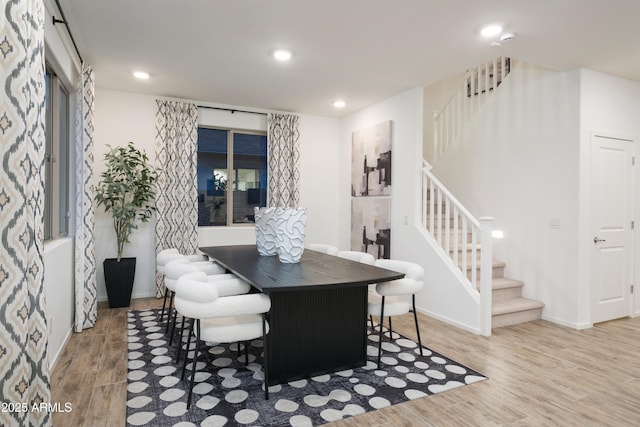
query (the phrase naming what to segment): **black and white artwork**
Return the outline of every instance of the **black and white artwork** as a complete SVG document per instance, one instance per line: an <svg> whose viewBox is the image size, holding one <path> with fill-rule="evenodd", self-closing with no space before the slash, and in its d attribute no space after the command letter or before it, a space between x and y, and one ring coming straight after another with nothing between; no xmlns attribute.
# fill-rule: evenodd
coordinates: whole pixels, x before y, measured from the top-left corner
<svg viewBox="0 0 640 427"><path fill-rule="evenodd" d="M375 258L390 258L390 241L391 223L390 219L391 203L391 197L352 197L351 250L370 253Z"/></svg>
<svg viewBox="0 0 640 427"><path fill-rule="evenodd" d="M372 196L391 195L391 155L392 151L391 130L392 121L387 121L352 133L352 166L351 193L353 197L366 196Z"/></svg>

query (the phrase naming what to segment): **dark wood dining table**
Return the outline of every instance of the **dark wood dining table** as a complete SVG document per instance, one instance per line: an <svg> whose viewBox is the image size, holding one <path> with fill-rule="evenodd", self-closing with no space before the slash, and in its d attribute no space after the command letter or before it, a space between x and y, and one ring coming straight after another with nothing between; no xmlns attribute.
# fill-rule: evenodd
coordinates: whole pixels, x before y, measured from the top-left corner
<svg viewBox="0 0 640 427"><path fill-rule="evenodd" d="M367 320L367 297L369 284L403 278L404 274L306 249L300 262L291 264L281 263L277 256L260 256L255 245L200 247L201 251L224 267L252 285L256 290L269 294L271 301L271 308L268 314L269 332L266 339L267 386L358 367L366 364Z"/></svg>

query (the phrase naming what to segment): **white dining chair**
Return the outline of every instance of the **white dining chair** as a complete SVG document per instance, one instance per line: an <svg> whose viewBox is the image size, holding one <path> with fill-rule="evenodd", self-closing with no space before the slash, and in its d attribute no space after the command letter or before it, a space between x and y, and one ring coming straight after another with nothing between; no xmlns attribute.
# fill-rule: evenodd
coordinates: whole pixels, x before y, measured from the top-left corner
<svg viewBox="0 0 640 427"><path fill-rule="evenodd" d="M183 317L193 319L189 332L187 343L187 350L191 345L191 338L194 331L196 338L191 367L191 374L187 404L187 409L190 408L195 375L201 342L224 343L245 342L246 363L248 364L248 341L259 338L263 339L263 361L265 400L268 400L268 370L266 361L267 351L265 338L270 328L264 315L270 310L271 302L267 294L260 293L226 296L221 296L217 286L207 286L203 283L208 280L205 273L197 272L181 276L177 281L176 286L175 305L176 309ZM183 379L188 357L185 357L183 368Z"/></svg>
<svg viewBox="0 0 640 427"><path fill-rule="evenodd" d="M338 251L336 255L342 258L347 259L369 265L374 265L375 259L371 254L363 252L357 251L349 251L346 250L342 251Z"/></svg>
<svg viewBox="0 0 640 427"><path fill-rule="evenodd" d="M338 257L348 259L352 261L358 262L369 265L374 265L376 260L374 256L368 253L359 251L348 251L339 251L337 254ZM379 296L375 290L376 284L370 284L368 287L368 300L374 300ZM372 330L374 329L374 325L372 316L368 315L369 321Z"/></svg>
<svg viewBox="0 0 640 427"><path fill-rule="evenodd" d="M379 335L377 364L380 368L380 363L382 347L384 317L387 316L389 321L389 337L393 340L391 317L407 314L412 308L416 330L419 349L421 356L423 353L415 303L415 294L419 292L423 287L424 269L418 264L405 261L385 259L377 259L374 266L406 274L404 278L385 282L381 282L376 285L376 291L377 295L369 295L368 311L369 315L380 317L379 326L380 330ZM412 305L406 299L407 295L411 295Z"/></svg>
<svg viewBox="0 0 640 427"><path fill-rule="evenodd" d="M214 262L210 261L206 255L198 255L196 256L183 256L175 258L166 264L164 281L166 289L165 293L170 295L169 300L169 305L167 311L167 322L165 332L169 333L170 328L171 330L169 341L169 345L172 345L174 335L176 326L177 314L173 308L173 301L175 293L175 285L178 278L182 275L192 272L200 271L213 278L217 276L224 275L226 272L225 268ZM243 292L248 292L251 286L245 283L247 289Z"/></svg>
<svg viewBox="0 0 640 427"><path fill-rule="evenodd" d="M337 247L328 244L312 243L307 246L308 249L313 250L319 252L325 253L329 255L336 255L339 251Z"/></svg>
<svg viewBox="0 0 640 427"><path fill-rule="evenodd" d="M184 259L190 262L208 262L209 258L205 254L183 255L175 248L160 250L156 256L156 270L165 285L164 288L164 292L163 305L160 317L160 322L162 322L164 317L167 300L168 297L172 296L172 292L167 289L165 280L166 272L166 265L170 262L177 259ZM169 314L167 317L167 325L170 318Z"/></svg>

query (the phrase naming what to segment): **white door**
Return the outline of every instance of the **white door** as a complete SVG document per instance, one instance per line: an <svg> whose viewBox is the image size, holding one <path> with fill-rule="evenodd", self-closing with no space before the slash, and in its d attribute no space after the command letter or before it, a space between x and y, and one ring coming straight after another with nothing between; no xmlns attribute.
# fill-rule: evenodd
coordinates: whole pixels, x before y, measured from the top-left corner
<svg viewBox="0 0 640 427"><path fill-rule="evenodd" d="M633 141L604 135L599 133L593 133L591 137L591 227L593 239L590 266L591 270L592 322L595 323L631 315L632 247L631 215L632 209L632 160Z"/></svg>

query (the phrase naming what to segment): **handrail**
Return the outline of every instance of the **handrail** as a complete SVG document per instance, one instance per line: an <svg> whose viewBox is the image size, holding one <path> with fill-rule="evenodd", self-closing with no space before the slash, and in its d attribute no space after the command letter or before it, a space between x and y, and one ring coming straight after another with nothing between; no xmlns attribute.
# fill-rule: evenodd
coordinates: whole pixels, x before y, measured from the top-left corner
<svg viewBox="0 0 640 427"><path fill-rule="evenodd" d="M472 221L472 223L478 227L480 227L480 221L474 217L454 195L430 172L433 166L423 159L423 171L429 175L431 180L439 187L440 187L444 194L457 206L460 211Z"/></svg>
<svg viewBox="0 0 640 427"><path fill-rule="evenodd" d="M478 302L479 323L482 335L490 335L491 331L492 242L491 240L492 218L476 219L468 210L431 172L432 167L427 161L423 159L422 176L422 225L433 238L443 252L444 256L448 257L466 284L475 295L479 295Z"/></svg>

